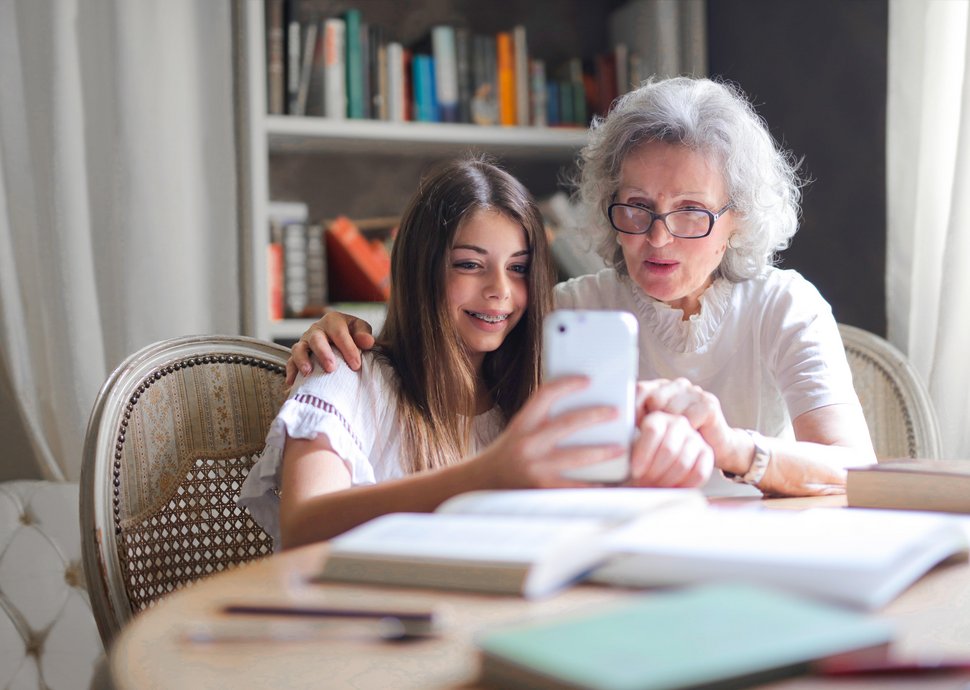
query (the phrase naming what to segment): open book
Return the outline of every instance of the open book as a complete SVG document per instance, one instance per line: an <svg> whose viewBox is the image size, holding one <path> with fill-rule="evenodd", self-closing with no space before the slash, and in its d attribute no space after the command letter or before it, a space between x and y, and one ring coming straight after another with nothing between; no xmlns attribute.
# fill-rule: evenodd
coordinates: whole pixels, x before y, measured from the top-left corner
<svg viewBox="0 0 970 690"><path fill-rule="evenodd" d="M398 513L381 516L334 539L319 578L390 585L409 585L515 594L530 598L546 596L579 578L606 559L604 532L640 516L678 508L704 509L706 502L700 491L685 489L646 489L613 487L603 488L492 491L471 492L449 499L432 514Z"/></svg>
<svg viewBox="0 0 970 690"><path fill-rule="evenodd" d="M819 508L801 511L713 509L685 512L663 522L645 517L605 535L603 546L611 555L610 561L591 575L594 581L627 586L647 586L712 582L738 582L772 586L865 609L882 607L939 562L956 555L966 558L968 547L967 534L958 519L938 514L890 511Z"/></svg>

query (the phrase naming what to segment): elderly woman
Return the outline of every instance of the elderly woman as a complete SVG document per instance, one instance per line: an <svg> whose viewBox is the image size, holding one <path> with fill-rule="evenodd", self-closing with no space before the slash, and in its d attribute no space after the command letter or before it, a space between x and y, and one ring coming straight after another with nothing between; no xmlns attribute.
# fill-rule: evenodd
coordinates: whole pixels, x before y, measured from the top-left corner
<svg viewBox="0 0 970 690"><path fill-rule="evenodd" d="M778 149L765 124L737 88L708 79L680 78L650 81L619 99L607 117L593 122L580 162L577 194L590 213L589 226L608 269L559 284L554 293L557 308L627 309L640 320L640 370L642 406L685 415L713 449L718 470L708 483L709 493L733 493L723 476L775 495L808 495L843 492L846 466L873 462L875 457L832 310L815 288L798 273L771 265L797 229L801 186L789 153ZM333 357L327 335L352 363L359 358L344 319L336 313L315 324L293 348L292 369L307 367L310 349L329 369ZM676 484L677 466L654 471L657 486ZM357 345L368 345L352 319Z"/></svg>

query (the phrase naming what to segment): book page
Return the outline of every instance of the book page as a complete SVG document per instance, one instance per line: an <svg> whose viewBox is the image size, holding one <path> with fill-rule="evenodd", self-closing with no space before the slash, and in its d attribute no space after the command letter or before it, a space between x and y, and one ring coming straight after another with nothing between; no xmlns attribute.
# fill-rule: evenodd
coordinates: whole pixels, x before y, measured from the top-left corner
<svg viewBox="0 0 970 690"><path fill-rule="evenodd" d="M436 513L452 513L519 516L524 517L594 518L610 522L622 522L662 508L682 507L701 511L708 505L700 491L692 489L669 489L610 487L604 488L554 489L482 491L470 492L456 496L439 506Z"/></svg>
<svg viewBox="0 0 970 690"><path fill-rule="evenodd" d="M529 563L542 559L543 555L569 544L580 544L601 531L602 525L599 520L522 519L505 516L457 515L398 513L377 518L333 540L330 553L332 558L347 554L377 558L386 557L403 557L414 559L468 560L486 562Z"/></svg>

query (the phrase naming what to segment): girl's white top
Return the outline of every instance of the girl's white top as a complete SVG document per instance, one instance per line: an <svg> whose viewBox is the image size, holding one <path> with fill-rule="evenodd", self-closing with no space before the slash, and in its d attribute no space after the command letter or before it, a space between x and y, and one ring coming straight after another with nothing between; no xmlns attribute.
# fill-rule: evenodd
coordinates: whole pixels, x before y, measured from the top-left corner
<svg viewBox="0 0 970 690"><path fill-rule="evenodd" d="M274 539L274 548L280 548L279 519L279 490L284 446L287 438L313 439L319 434L325 434L333 450L345 463L354 486L376 483L405 476L406 472L401 456L401 427L397 420L396 377L391 367L371 353L364 353L360 372L353 371L338 357L338 370L327 375L317 364L309 377L299 375L280 411L272 423L266 439L266 446L241 488L237 504L248 509L254 520ZM474 418L471 450L476 453L495 439L504 427L504 419L497 407Z"/></svg>

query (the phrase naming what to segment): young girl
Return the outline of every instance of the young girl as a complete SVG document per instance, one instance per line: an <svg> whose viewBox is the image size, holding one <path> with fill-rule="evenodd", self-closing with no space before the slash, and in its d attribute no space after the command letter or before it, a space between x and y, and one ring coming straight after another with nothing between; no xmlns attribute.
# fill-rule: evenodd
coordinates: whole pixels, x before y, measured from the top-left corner
<svg viewBox="0 0 970 690"><path fill-rule="evenodd" d="M527 190L514 178L488 162L471 159L449 163L425 179L404 213L392 255L392 289L385 326L374 350L363 355L359 373L340 361L335 372L327 375L319 366L297 380L268 434L266 448L242 487L239 502L273 538L277 549L330 538L383 513L432 511L448 497L472 489L576 486L560 477L561 471L609 459L623 452L619 446L557 448L556 443L572 429L606 420L616 412L600 406L549 418L548 409L555 399L586 384L580 376L539 385L541 323L551 304L552 266L541 218ZM650 453L686 450L701 465L710 464L708 447L677 417L655 416L648 432Z"/></svg>

